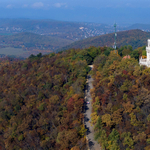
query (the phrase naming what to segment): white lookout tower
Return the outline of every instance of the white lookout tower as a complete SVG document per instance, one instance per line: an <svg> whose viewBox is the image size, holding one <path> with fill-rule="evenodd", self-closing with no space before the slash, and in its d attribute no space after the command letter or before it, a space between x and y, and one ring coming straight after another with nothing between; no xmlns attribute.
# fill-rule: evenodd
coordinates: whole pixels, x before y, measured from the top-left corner
<svg viewBox="0 0 150 150"><path fill-rule="evenodd" d="M146 48L147 58L143 59L142 56L139 60L139 64L141 65L144 65L148 67L150 67L150 39L148 39L148 46Z"/></svg>

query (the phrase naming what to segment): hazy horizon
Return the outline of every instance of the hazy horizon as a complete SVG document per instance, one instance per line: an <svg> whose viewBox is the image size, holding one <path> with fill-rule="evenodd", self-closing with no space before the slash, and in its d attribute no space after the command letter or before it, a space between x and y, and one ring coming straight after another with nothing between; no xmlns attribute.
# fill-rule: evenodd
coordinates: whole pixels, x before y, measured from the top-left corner
<svg viewBox="0 0 150 150"><path fill-rule="evenodd" d="M40 19L49 19L65 21L84 22L90 22L101 23L112 24L116 22L121 25L124 25L129 24L129 25L137 23L150 24L150 22L148 14L150 6L150 2L147 0L143 0L142 2L138 0L137 1L133 0L122 0L121 2L118 0L111 1L111 0L102 1L94 0L91 1L79 0L74 1L70 0L64 0L58 1L50 0L52 1L44 0L39 1L33 0L23 0L18 2L17 0L5 0L5 2L1 0L0 1L1 6L0 13L0 18L19 18Z"/></svg>

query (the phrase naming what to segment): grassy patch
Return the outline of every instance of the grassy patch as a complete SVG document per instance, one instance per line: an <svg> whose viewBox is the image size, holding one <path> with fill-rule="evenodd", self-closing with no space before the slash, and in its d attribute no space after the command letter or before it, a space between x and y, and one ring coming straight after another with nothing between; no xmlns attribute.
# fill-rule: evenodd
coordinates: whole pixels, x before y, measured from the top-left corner
<svg viewBox="0 0 150 150"><path fill-rule="evenodd" d="M26 52L22 50L24 49L19 48L7 47L5 48L0 48L0 54L11 55L17 55L15 56L20 55Z"/></svg>

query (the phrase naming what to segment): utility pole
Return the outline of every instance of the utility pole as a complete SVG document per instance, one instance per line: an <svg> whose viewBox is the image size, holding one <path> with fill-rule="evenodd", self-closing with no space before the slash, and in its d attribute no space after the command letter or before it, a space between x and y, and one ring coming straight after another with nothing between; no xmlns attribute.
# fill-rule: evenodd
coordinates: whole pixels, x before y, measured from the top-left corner
<svg viewBox="0 0 150 150"><path fill-rule="evenodd" d="M115 30L115 44L114 42L115 54L116 52L116 37L117 39L116 27L117 26L115 22L114 26Z"/></svg>

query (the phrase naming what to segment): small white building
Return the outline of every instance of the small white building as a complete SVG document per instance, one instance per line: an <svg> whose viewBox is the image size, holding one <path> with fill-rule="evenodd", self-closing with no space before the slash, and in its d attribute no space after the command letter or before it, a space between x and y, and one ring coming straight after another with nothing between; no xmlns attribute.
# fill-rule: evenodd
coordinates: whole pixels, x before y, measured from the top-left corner
<svg viewBox="0 0 150 150"><path fill-rule="evenodd" d="M139 59L139 63L140 65L144 65L148 67L150 67L150 39L148 39L148 46L146 48L147 57L148 58L144 59L142 57Z"/></svg>

